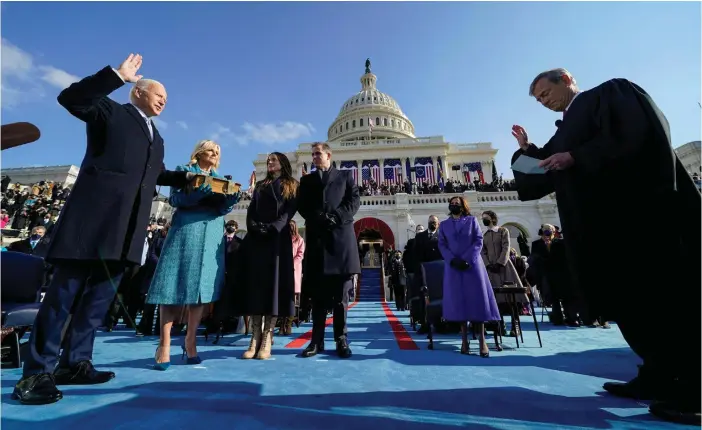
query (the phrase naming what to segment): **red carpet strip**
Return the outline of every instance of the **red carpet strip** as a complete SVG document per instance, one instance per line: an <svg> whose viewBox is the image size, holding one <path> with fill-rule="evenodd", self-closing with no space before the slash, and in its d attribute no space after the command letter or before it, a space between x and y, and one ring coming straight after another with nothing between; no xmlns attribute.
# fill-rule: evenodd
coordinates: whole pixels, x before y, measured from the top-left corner
<svg viewBox="0 0 702 430"><path fill-rule="evenodd" d="M420 349L406 330L403 325L391 310L386 301L384 288L381 284L381 297L383 298L382 305L384 312L389 323L396 341L400 350L418 350Z"/></svg>

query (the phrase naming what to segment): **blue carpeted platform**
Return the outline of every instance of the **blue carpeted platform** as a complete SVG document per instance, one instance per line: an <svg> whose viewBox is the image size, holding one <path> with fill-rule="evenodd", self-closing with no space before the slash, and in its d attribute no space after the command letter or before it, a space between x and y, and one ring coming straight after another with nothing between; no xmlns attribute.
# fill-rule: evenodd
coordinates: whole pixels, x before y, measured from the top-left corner
<svg viewBox="0 0 702 430"><path fill-rule="evenodd" d="M642 430L687 428L658 421L647 414L647 404L606 396L600 387L608 380L627 380L634 376L638 361L617 330L557 328L545 323L541 329L544 347L539 349L530 316L523 318L525 344L518 350L512 339L505 339L505 351L492 353L489 359L459 354L460 339L456 336L436 336L436 351L427 350L425 336L411 334L419 350L400 350L381 300L378 275L365 272L358 303L349 311L349 336L354 355L350 360L340 360L332 354L306 359L298 357L300 349L285 349L286 344L312 328L309 323L294 330L293 336L276 336L273 359L266 361L237 359L249 342L243 335L228 335L220 345L207 344L201 336L198 345L203 364L188 367L174 354L170 370L162 372L151 370L157 338L137 338L128 330L97 334L94 361L99 368L114 370L118 378L105 385L64 387L65 398L57 404L42 406L21 406L9 397L21 371L2 370L2 430L225 429L402 429L449 428L460 427L476 429L613 429ZM410 333L406 311L396 315ZM331 327L327 328L327 350L333 350ZM173 353L178 352L182 337L174 339Z"/></svg>

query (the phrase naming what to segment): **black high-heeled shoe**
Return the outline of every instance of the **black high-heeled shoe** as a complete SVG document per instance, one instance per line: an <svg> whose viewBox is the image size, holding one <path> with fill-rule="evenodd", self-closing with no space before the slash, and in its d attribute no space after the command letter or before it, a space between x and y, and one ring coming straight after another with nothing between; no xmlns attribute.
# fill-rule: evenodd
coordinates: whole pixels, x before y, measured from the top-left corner
<svg viewBox="0 0 702 430"><path fill-rule="evenodd" d="M199 356L191 357L187 357L187 351L184 343L182 346L182 355L181 360L186 360L186 364L191 365L196 365L201 363L202 361L200 357Z"/></svg>

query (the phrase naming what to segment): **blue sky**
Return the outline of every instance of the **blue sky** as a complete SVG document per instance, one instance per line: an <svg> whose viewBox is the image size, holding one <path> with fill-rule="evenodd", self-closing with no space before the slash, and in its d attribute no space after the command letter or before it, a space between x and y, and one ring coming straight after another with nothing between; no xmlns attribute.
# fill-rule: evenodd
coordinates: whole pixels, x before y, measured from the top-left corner
<svg viewBox="0 0 702 430"><path fill-rule="evenodd" d="M528 96L528 84L539 71L554 67L567 67L584 90L613 77L627 77L647 89L670 121L675 146L700 138L701 48L700 3L153 3L2 3L2 123L29 121L39 125L43 136L37 143L3 152L1 166L80 164L85 150L84 125L61 109L54 99L71 76L84 77L107 65L117 66L130 52L140 52L144 58L142 73L166 84L170 99L158 125L166 140L166 165L171 168L186 161L196 141L215 136L223 146L221 171L246 184L256 154L274 150L287 151L306 141L322 140L344 101L359 90L365 59L370 56L380 89L394 97L414 124L418 136L444 135L451 143L490 142L498 149L497 169L510 178L509 159L516 144L509 131L514 123L526 127L533 142L544 142L552 135L558 114L546 110ZM126 87L112 94L115 100L127 102Z"/></svg>

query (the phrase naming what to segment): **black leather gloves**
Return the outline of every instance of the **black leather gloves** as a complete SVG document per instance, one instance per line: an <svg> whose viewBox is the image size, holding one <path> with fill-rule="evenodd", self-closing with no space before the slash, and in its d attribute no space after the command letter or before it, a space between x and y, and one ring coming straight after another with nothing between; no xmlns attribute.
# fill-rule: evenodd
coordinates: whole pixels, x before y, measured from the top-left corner
<svg viewBox="0 0 702 430"><path fill-rule="evenodd" d="M330 229L340 224L340 220L338 218L335 214L329 213L319 212L317 215L317 222L329 229Z"/></svg>
<svg viewBox="0 0 702 430"><path fill-rule="evenodd" d="M255 222L253 225L251 230L255 233L261 235L267 235L270 231L271 229L269 225L259 222Z"/></svg>
<svg viewBox="0 0 702 430"><path fill-rule="evenodd" d="M471 265L467 262L458 258L451 259L450 266L453 268L460 271L464 271L470 269Z"/></svg>

